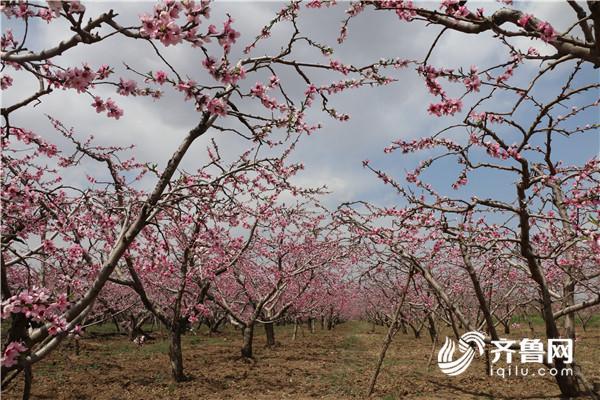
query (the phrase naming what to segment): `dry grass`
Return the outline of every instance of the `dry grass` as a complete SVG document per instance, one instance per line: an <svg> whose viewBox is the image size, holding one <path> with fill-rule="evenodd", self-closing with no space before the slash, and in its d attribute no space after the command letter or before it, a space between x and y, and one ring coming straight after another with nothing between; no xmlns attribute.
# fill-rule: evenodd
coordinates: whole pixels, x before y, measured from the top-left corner
<svg viewBox="0 0 600 400"><path fill-rule="evenodd" d="M306 399L310 398L335 399L364 398L365 389L384 334L384 328L379 327L372 333L370 325L359 322L349 322L329 331L318 330L314 335L302 329L296 341L291 341L291 327L275 327L279 347L266 350L262 330L257 330L255 345L256 363L247 363L237 359L241 338L239 332L229 330L217 336L210 337L202 334L184 336L184 362L189 381L177 384L171 381L167 354L168 344L159 331L153 335L157 338L140 348L122 336L89 334L80 344L80 355L75 355L73 344L67 343L35 368L32 399ZM399 333L389 351L383 367L374 397L386 399L546 399L558 397L558 389L552 377L512 377L505 379L486 376L484 360L476 360L467 372L457 377L447 377L440 373L434 362L429 369L427 365L431 350L431 343L425 332L421 339ZM576 356L591 380L600 383L600 327L589 328L576 343ZM20 399L21 381L3 394L2 399ZM514 338L532 336L524 331L508 335Z"/></svg>

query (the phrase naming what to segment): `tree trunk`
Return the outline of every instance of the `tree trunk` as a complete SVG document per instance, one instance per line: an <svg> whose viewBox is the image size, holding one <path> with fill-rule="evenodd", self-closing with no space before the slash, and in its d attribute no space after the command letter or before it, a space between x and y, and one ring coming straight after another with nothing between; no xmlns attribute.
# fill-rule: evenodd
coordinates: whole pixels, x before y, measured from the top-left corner
<svg viewBox="0 0 600 400"><path fill-rule="evenodd" d="M297 318L295 319L294 320L294 324L293 335L292 340L296 340L298 327L298 322Z"/></svg>
<svg viewBox="0 0 600 400"><path fill-rule="evenodd" d="M321 326L321 330L324 330L325 328L325 316L323 315L322 314L320 322Z"/></svg>
<svg viewBox="0 0 600 400"><path fill-rule="evenodd" d="M252 323L243 327L243 346L241 350L241 356L248 359L253 357L253 351L252 347L253 341L253 334L254 324Z"/></svg>
<svg viewBox="0 0 600 400"><path fill-rule="evenodd" d="M435 343L437 336L437 332L435 324L435 321L431 315L430 313L428 316L428 329L431 339L432 343Z"/></svg>
<svg viewBox="0 0 600 400"><path fill-rule="evenodd" d="M217 319L210 325L209 334L210 335L217 333L219 333L218 329L225 320L226 319L226 315L222 317Z"/></svg>
<svg viewBox="0 0 600 400"><path fill-rule="evenodd" d="M377 380L381 367L385 358L386 353L392 340L398 329L400 312L403 301L397 306L393 318L389 327L385 338L374 370L370 380L367 395L369 398L373 393Z"/></svg>
<svg viewBox="0 0 600 400"><path fill-rule="evenodd" d="M408 333L406 325L403 320L400 320L400 324L402 332L405 335L409 334Z"/></svg>
<svg viewBox="0 0 600 400"><path fill-rule="evenodd" d="M270 323L265 323L264 326L266 337L266 347L274 347L276 343L275 338L274 327L272 322L268 322Z"/></svg>
<svg viewBox="0 0 600 400"><path fill-rule="evenodd" d="M565 330L564 337L569 338L575 340L576 336L575 331L575 312L570 312L565 315L564 326ZM575 298L574 294L575 290L575 281L568 277L568 281L564 288L565 300L565 307L571 306L575 304Z"/></svg>
<svg viewBox="0 0 600 400"><path fill-rule="evenodd" d="M24 368L24 384L22 400L29 400L30 398L32 382L33 377L32 373L32 369L31 365L29 365Z"/></svg>
<svg viewBox="0 0 600 400"><path fill-rule="evenodd" d="M169 350L169 354L171 366L172 375L173 379L177 382L181 382L185 380L183 364L182 350L181 343L181 334L180 330L178 326L177 326L170 330L170 338L171 340Z"/></svg>
<svg viewBox="0 0 600 400"><path fill-rule="evenodd" d="M414 325L410 324L411 329L413 332L415 339L419 339L420 337L420 330L415 327Z"/></svg>
<svg viewBox="0 0 600 400"><path fill-rule="evenodd" d="M316 319L312 318L310 320L310 331L313 335L315 332L315 324L316 326L315 320Z"/></svg>

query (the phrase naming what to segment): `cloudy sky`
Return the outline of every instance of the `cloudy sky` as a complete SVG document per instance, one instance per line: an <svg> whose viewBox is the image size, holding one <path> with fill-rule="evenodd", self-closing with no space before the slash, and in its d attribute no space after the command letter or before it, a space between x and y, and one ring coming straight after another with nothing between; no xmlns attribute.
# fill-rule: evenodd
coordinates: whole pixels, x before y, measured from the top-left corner
<svg viewBox="0 0 600 400"><path fill-rule="evenodd" d="M305 170L295 181L309 186L326 185L332 193L325 198L326 205L333 208L342 201L366 200L385 205L395 204L399 198L370 172L362 167L362 161L368 159L376 166L399 178L419 160L418 156L386 155L382 151L393 139L425 136L450 124L454 120L434 118L427 114L427 104L437 101L427 91L422 80L412 67L392 73L399 81L386 87L353 90L331 98L336 110L352 115L350 121L339 123L318 112L310 113L309 120L323 123L323 128L312 136L303 138L293 157L306 165ZM184 102L182 94L167 90L163 99L157 102L147 98L120 97L113 87L99 87L93 91L104 98L112 96L125 111L125 116L118 121L96 114L88 96L77 95L74 91L56 91L36 107L21 110L13 116L12 124L33 130L54 142L58 140L44 115L48 114L73 127L82 138L93 133L100 144L115 145L136 144L135 154L138 160L157 163L162 166L188 130L195 125L198 117L191 102ZM332 58L347 64L366 65L383 58L423 59L440 28L402 22L393 13L368 10L350 24L348 39L340 46L336 41L347 2L330 9L314 10L302 8L299 24L301 31L316 41L330 45L335 51ZM116 36L95 46L77 46L55 61L62 66L79 66L85 61L95 68L103 64L114 66L117 76L135 78L123 66L123 62L141 71L166 69L150 47L141 42ZM444 35L430 58L430 65L457 68L478 65L483 69L508 59L507 50L488 34L472 36L449 32ZM249 2L218 2L213 5L211 22L220 27L228 12L235 20L234 26L242 35L232 52L232 59L241 55L240 49L247 45L285 3L279 2ZM205 150L211 136L216 138L226 156L234 158L246 144L239 137L215 132L197 141L184 160L183 169L192 170L207 161ZM203 57L201 52L186 45L164 48L159 44L165 56L179 72L199 81L207 78L201 64ZM574 22L574 14L567 4L554 2L518 3L514 6L550 22L561 32ZM86 2L87 15L93 16L112 8L119 13L118 21L125 26L138 24L140 15L153 9L151 2ZM580 163L598 155L598 132L592 132L575 141L557 143L558 154L567 161ZM36 51L51 46L72 35L61 23L47 24L36 20L30 27L28 47ZM3 106L14 103L36 89L37 82L14 72L15 85L1 95ZM272 53L285 44L290 32L289 23L275 29L271 38L256 49L255 55ZM540 95L555 95L568 71L559 69L541 85ZM449 166L428 178L447 189L457 176L457 169ZM494 180L483 180L465 189L494 195L502 191ZM329 59L314 51L300 49L295 58L328 64ZM515 41L522 50L532 45L543 52L548 50L541 41ZM523 82L537 70L537 65L528 65L516 74ZM17 38L23 33L20 26L2 16L3 29L12 28ZM297 91L306 86L295 77L286 78L282 75L284 83ZM586 67L580 81L598 80L598 72ZM583 116L577 123L598 123L598 111ZM488 2L479 4L469 2L470 8L497 9L500 5ZM314 81L326 83L328 75L312 74ZM70 171L67 180L79 180L84 178ZM466 97L467 105L478 98ZM500 98L495 106L506 106ZM524 114L521 118L525 121L532 116ZM244 83L250 87L256 80Z"/></svg>

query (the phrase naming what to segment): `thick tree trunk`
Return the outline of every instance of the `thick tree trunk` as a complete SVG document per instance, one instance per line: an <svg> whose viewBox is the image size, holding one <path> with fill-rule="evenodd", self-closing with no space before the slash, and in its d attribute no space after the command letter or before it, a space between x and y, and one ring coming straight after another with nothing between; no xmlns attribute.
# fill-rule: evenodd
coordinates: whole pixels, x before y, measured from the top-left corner
<svg viewBox="0 0 600 400"><path fill-rule="evenodd" d="M172 375L173 379L177 382L181 382L185 380L183 364L182 350L181 343L181 333L179 327L176 327L170 331L170 338L171 340L169 350L169 354L171 366Z"/></svg>
<svg viewBox="0 0 600 400"><path fill-rule="evenodd" d="M241 349L241 356L244 358L253 358L253 351L252 347L253 343L253 336L254 324L249 324L242 329L243 334L243 346Z"/></svg>
<svg viewBox="0 0 600 400"><path fill-rule="evenodd" d="M325 317L326 316L322 315L320 321L321 326L321 330L324 330L325 328Z"/></svg>
<svg viewBox="0 0 600 400"><path fill-rule="evenodd" d="M265 323L264 326L266 337L266 346L269 347L274 347L276 343L275 340L274 324L271 322L269 323Z"/></svg>

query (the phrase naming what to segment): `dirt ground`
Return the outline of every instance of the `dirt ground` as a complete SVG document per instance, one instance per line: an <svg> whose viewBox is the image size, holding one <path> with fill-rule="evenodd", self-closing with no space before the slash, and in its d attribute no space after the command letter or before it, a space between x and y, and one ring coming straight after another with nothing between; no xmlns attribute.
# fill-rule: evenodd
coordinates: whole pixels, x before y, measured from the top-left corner
<svg viewBox="0 0 600 400"><path fill-rule="evenodd" d="M370 325L360 322L347 322L330 331L318 329L313 335L304 328L300 330L296 340L292 341L291 327L276 327L276 338L280 345L267 350L262 329L256 331L254 364L237 359L241 342L241 334L230 328L216 336L209 336L201 332L196 335L189 334L184 337L184 362L189 381L175 384L171 379L167 354L168 344L161 332L153 332L155 339L140 347L128 341L126 337L110 334L89 333L80 342L80 355L75 355L74 343L67 343L34 368L33 399L328 399L348 399L363 398L385 332L382 326L373 331ZM559 391L553 378L536 376L503 378L486 375L484 359L476 359L466 372L457 377L446 377L438 369L434 361L441 343L437 345L433 364L428 368L432 345L426 333L419 339L399 333L391 346L381 372L374 398L390 399L558 399ZM575 348L576 356L590 380L600 384L600 328L595 327L580 335ZM6 400L20 398L21 382L17 382L1 395ZM524 331L511 333L508 337L517 338L533 336ZM536 337L543 336L540 326Z"/></svg>

